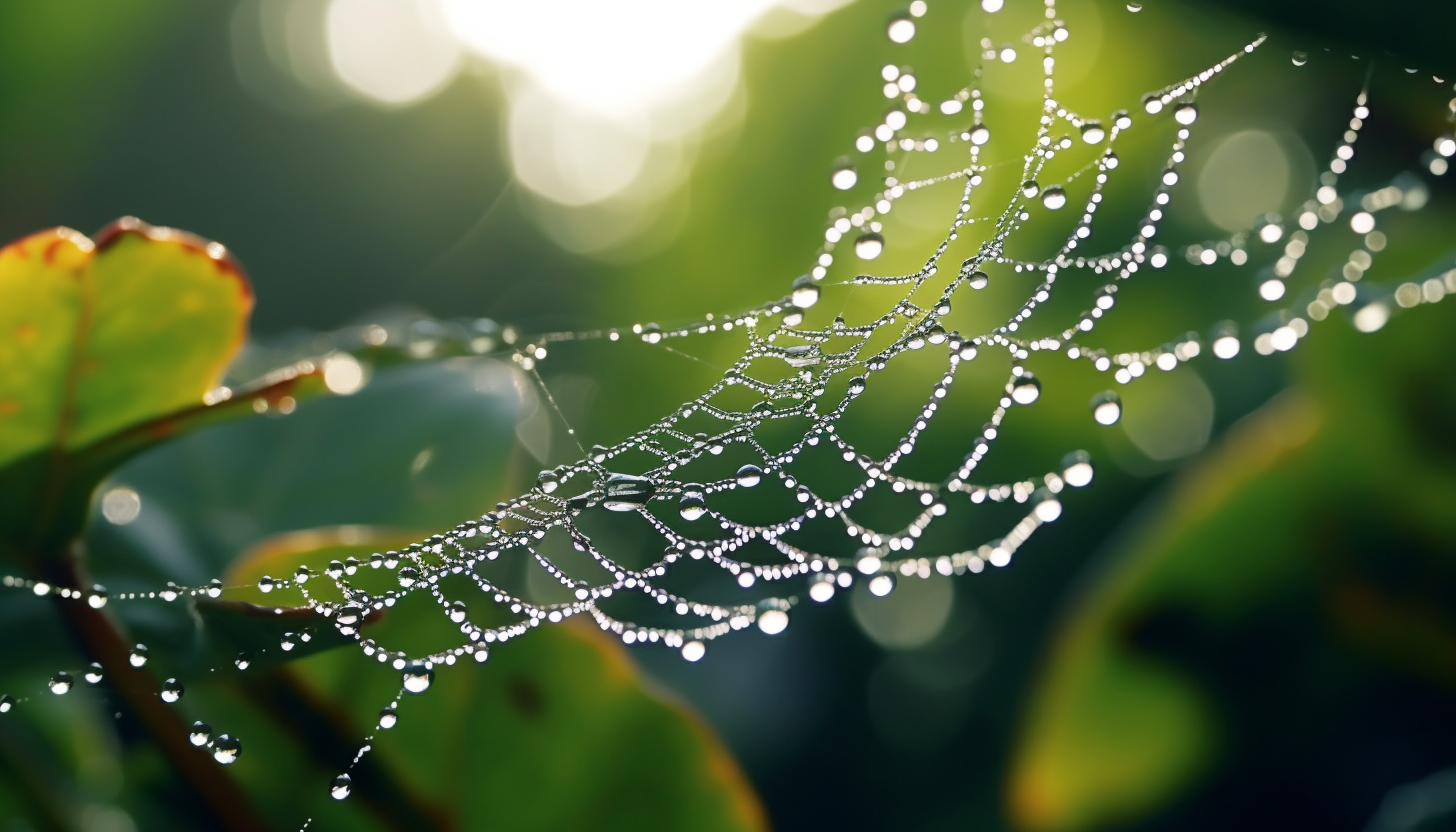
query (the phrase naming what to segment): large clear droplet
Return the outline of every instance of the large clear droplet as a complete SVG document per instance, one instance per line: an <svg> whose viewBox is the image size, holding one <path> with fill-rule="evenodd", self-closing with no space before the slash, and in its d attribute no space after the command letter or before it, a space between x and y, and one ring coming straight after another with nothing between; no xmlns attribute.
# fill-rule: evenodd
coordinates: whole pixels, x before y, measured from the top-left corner
<svg viewBox="0 0 1456 832"><path fill-rule="evenodd" d="M330 794L336 800L344 800L350 795L352 782L350 775L345 772L335 777L332 782L330 788Z"/></svg>
<svg viewBox="0 0 1456 832"><path fill-rule="evenodd" d="M543 471L538 474L537 481L537 485L543 492L548 494L553 492L559 487L559 477L554 471Z"/></svg>
<svg viewBox="0 0 1456 832"><path fill-rule="evenodd" d="M94 685L98 684L104 679L104 671L102 667L99 663L93 662L88 667L83 677L87 683Z"/></svg>
<svg viewBox="0 0 1456 832"><path fill-rule="evenodd" d="M401 587L407 588L414 585L419 579L420 575L419 571L415 567L409 566L405 566L400 568L397 579Z"/></svg>
<svg viewBox="0 0 1456 832"><path fill-rule="evenodd" d="M1052 522L1059 518L1062 512L1062 505L1053 493L1048 488L1038 488L1033 496L1034 507L1033 512L1039 521L1046 523Z"/></svg>
<svg viewBox="0 0 1456 832"><path fill-rule="evenodd" d="M145 644L137 644L132 650L129 655L129 662L132 667L137 668L141 668L147 663L149 655L149 650Z"/></svg>
<svg viewBox="0 0 1456 832"><path fill-rule="evenodd" d="M862 260L872 260L876 258L882 253L884 246L884 239L879 233L869 233L861 236L856 240L854 246L856 255Z"/></svg>
<svg viewBox="0 0 1456 832"><path fill-rule="evenodd" d="M53 675L49 681L49 688L51 692L57 695L63 695L69 692L73 685L73 678L69 673L62 671Z"/></svg>
<svg viewBox="0 0 1456 832"><path fill-rule="evenodd" d="M868 584L868 588L871 594L877 597L883 597L889 595L893 590L895 586L895 580L893 576L888 574L881 574L871 578Z"/></svg>
<svg viewBox="0 0 1456 832"><path fill-rule="evenodd" d="M396 710L392 707L386 707L380 711L378 722L378 728L386 730L393 728L397 723L398 719Z"/></svg>
<svg viewBox="0 0 1456 832"><path fill-rule="evenodd" d="M1094 120L1084 122L1080 129L1082 140L1089 144L1097 144L1102 142L1106 136L1106 131L1101 122Z"/></svg>
<svg viewBox="0 0 1456 832"><path fill-rule="evenodd" d="M762 470L759 466L751 464L746 464L737 471L736 480L739 486L747 488L756 486L760 483L763 474Z"/></svg>
<svg viewBox="0 0 1456 832"><path fill-rule="evenodd" d="M193 723L188 735L189 742L196 747L203 747L211 740L212 727L204 721L197 721Z"/></svg>
<svg viewBox="0 0 1456 832"><path fill-rule="evenodd" d="M162 701L170 704L175 703L182 698L184 691L184 687L182 683L174 678L169 678L164 681L160 691L160 697Z"/></svg>
<svg viewBox="0 0 1456 832"><path fill-rule="evenodd" d="M1029 180L1024 182L1021 188L1022 194L1027 198L1035 198L1041 191L1039 183L1033 180Z"/></svg>
<svg viewBox="0 0 1456 832"><path fill-rule="evenodd" d="M1114 425L1120 420L1122 413L1122 404L1119 395L1112 391L1104 391L1093 396L1091 400L1091 407L1094 419L1097 423L1106 426Z"/></svg>
<svg viewBox="0 0 1456 832"><path fill-rule="evenodd" d="M257 583L257 588L264 593L270 593L275 587L275 580L270 576L264 574Z"/></svg>
<svg viewBox="0 0 1456 832"><path fill-rule="evenodd" d="M984 125L977 125L970 133L969 138L973 145L982 146L988 143L990 135L989 129Z"/></svg>
<svg viewBox="0 0 1456 832"><path fill-rule="evenodd" d="M1114 125L1120 130L1126 130L1130 128L1132 124L1132 120L1130 114L1127 110L1118 110L1112 114L1111 119Z"/></svg>
<svg viewBox="0 0 1456 832"><path fill-rule="evenodd" d="M848 392L850 396L858 396L864 393L867 387L867 381L865 376L856 376L849 381L848 388Z"/></svg>
<svg viewBox="0 0 1456 832"><path fill-rule="evenodd" d="M17 701L11 694L0 695L0 714L7 713L15 707Z"/></svg>
<svg viewBox="0 0 1456 832"><path fill-rule="evenodd" d="M1067 195L1062 187L1053 185L1047 188L1042 195L1042 201L1044 206L1050 210L1058 210L1065 206L1067 202Z"/></svg>
<svg viewBox="0 0 1456 832"><path fill-rule="evenodd" d="M685 520L694 521L700 519L707 511L704 497L701 493L687 492L680 497L679 504L679 513Z"/></svg>
<svg viewBox="0 0 1456 832"><path fill-rule="evenodd" d="M762 611L758 616L757 623L761 631L769 635L776 635L781 633L788 627L789 619L787 612L774 608Z"/></svg>
<svg viewBox="0 0 1456 832"><path fill-rule="evenodd" d="M214 740L212 748L214 758L219 764L230 765L237 760L241 752L241 744L240 740L225 733L220 735Z"/></svg>
<svg viewBox="0 0 1456 832"><path fill-rule="evenodd" d="M1149 114L1156 114L1162 111L1164 105L1160 96L1156 94L1148 94L1143 97L1142 102L1145 111Z"/></svg>
<svg viewBox="0 0 1456 832"><path fill-rule="evenodd" d="M623 512L635 510L645 505L656 492L656 483L649 478L624 474L612 474L607 479L604 485L603 507L609 510Z"/></svg>
<svg viewBox="0 0 1456 832"><path fill-rule="evenodd" d="M1303 51L1293 51L1291 60L1294 66L1304 66L1308 60L1308 54Z"/></svg>
<svg viewBox="0 0 1456 832"><path fill-rule="evenodd" d="M1070 485L1074 487L1082 487L1087 485L1092 481L1094 472L1090 455L1085 450L1078 450L1069 453L1062 459L1062 478Z"/></svg>
<svg viewBox="0 0 1456 832"><path fill-rule="evenodd" d="M434 678L434 670L423 663L415 663L405 667L402 673L402 686L408 693L417 694L425 692L430 686Z"/></svg>
<svg viewBox="0 0 1456 832"><path fill-rule="evenodd" d="M1186 126L1192 124L1197 120L1199 113L1198 107L1195 103L1189 102L1178 105L1174 112L1174 118L1178 123Z"/></svg>
<svg viewBox="0 0 1456 832"><path fill-rule="evenodd" d="M1018 377L1012 382L1011 391L1011 399L1018 404L1028 405L1034 402L1039 398L1041 386L1040 381L1030 374L1026 373Z"/></svg>
<svg viewBox="0 0 1456 832"><path fill-rule="evenodd" d="M833 578L828 575L819 575L811 584L808 591L809 597L817 603L825 603L832 599L836 591Z"/></svg>
<svg viewBox="0 0 1456 832"><path fill-rule="evenodd" d="M856 184L858 179L856 169L852 166L846 164L836 168L831 175L831 182L834 187L839 190L848 190Z"/></svg>
<svg viewBox="0 0 1456 832"><path fill-rule="evenodd" d="M818 302L820 295L820 288L809 275L802 275L793 282L790 295L790 301L792 305L800 309L807 309L813 306Z"/></svg>
<svg viewBox="0 0 1456 832"><path fill-rule="evenodd" d="M916 34L916 25L908 14L896 14L890 18L887 28L887 35L892 42L899 44L908 43Z"/></svg>
<svg viewBox="0 0 1456 832"><path fill-rule="evenodd" d="M969 274L967 280L969 286L974 290L980 290L985 288L989 284L989 279L986 273L977 269Z"/></svg>
<svg viewBox="0 0 1456 832"><path fill-rule="evenodd" d="M702 641L694 640L686 642L681 649L681 654L686 661L691 662L696 662L700 660L704 657L706 650L704 643Z"/></svg>
<svg viewBox="0 0 1456 832"><path fill-rule="evenodd" d="M1137 13L1141 11L1143 7L1142 2L1128 2L1126 5L1127 10L1131 13Z"/></svg>

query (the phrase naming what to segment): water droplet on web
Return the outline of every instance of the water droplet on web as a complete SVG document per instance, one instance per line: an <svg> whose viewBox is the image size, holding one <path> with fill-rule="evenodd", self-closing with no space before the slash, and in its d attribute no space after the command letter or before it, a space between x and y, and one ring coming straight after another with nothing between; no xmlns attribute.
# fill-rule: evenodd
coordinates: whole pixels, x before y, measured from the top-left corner
<svg viewBox="0 0 1456 832"><path fill-rule="evenodd" d="M1293 65L1297 67L1306 65L1308 59L1308 53L1301 51L1293 51L1291 59Z"/></svg>
<svg viewBox="0 0 1456 832"><path fill-rule="evenodd" d="M301 565L295 570L294 577L295 582L299 584L303 584L307 582L312 575L310 568L306 565Z"/></svg>
<svg viewBox="0 0 1456 832"><path fill-rule="evenodd" d="M132 650L129 655L129 662L132 667L137 668L141 668L147 663L149 655L149 650L145 644L137 644Z"/></svg>
<svg viewBox="0 0 1456 832"><path fill-rule="evenodd" d="M803 275L796 279L793 284L790 295L790 301L792 305L800 309L809 309L818 302L820 295L820 288L809 275Z"/></svg>
<svg viewBox="0 0 1456 832"><path fill-rule="evenodd" d="M559 487L559 478L557 474L552 471L541 471L537 478L537 486L546 494L552 493Z"/></svg>
<svg viewBox="0 0 1456 832"><path fill-rule="evenodd" d="M1120 420L1122 413L1122 404L1119 395L1112 391L1105 391L1095 395L1090 402L1094 419L1098 424L1109 426L1115 424Z"/></svg>
<svg viewBox="0 0 1456 832"><path fill-rule="evenodd" d="M1192 124L1197 120L1199 113L1198 106L1194 103L1188 102L1179 105L1174 112L1174 118L1178 123L1186 126Z"/></svg>
<svg viewBox="0 0 1456 832"><path fill-rule="evenodd" d="M1069 453L1062 459L1062 478L1070 485L1074 487L1082 487L1088 485L1092 480L1094 471L1090 455L1085 450L1078 450Z"/></svg>
<svg viewBox="0 0 1456 832"><path fill-rule="evenodd" d="M788 627L789 619L787 612L777 609L766 609L759 614L757 623L761 631L769 635L776 635L781 633Z"/></svg>
<svg viewBox="0 0 1456 832"><path fill-rule="evenodd" d="M679 513L685 520L694 521L700 519L707 511L704 497L701 492L684 492L679 501Z"/></svg>
<svg viewBox="0 0 1456 832"><path fill-rule="evenodd" d="M867 387L867 381L865 376L856 376L849 381L848 388L848 392L850 396L858 396L864 393Z"/></svg>
<svg viewBox="0 0 1456 832"><path fill-rule="evenodd" d="M238 670L245 670L250 666L251 662L250 658L245 654L239 654L234 662L235 666Z"/></svg>
<svg viewBox="0 0 1456 832"><path fill-rule="evenodd" d="M890 17L887 28L887 35L892 42L899 44L908 43L916 34L916 25L908 14L901 13Z"/></svg>
<svg viewBox="0 0 1456 832"><path fill-rule="evenodd" d="M184 687L182 683L175 678L168 678L163 682L160 692L160 697L162 701L170 704L175 703L182 698L184 691Z"/></svg>
<svg viewBox="0 0 1456 832"><path fill-rule="evenodd" d="M736 475L736 480L739 486L747 488L757 486L760 482L763 474L762 470L759 466L751 464L746 464L739 468Z"/></svg>
<svg viewBox="0 0 1456 832"><path fill-rule="evenodd" d="M974 290L979 290L983 289L988 285L989 279L985 272L977 270L970 273L967 279L968 285Z"/></svg>
<svg viewBox="0 0 1456 832"><path fill-rule="evenodd" d="M1062 505L1052 492L1046 488L1038 488L1033 496L1034 513L1038 520L1049 524L1059 518L1062 512Z"/></svg>
<svg viewBox="0 0 1456 832"><path fill-rule="evenodd" d="M872 260L876 258L882 253L884 246L884 239L879 233L869 233L861 236L856 240L854 246L856 255L862 260Z"/></svg>
<svg viewBox="0 0 1456 832"><path fill-rule="evenodd" d="M207 723L202 721L197 721L193 723L188 735L189 741L194 747L201 747L207 745L211 738L212 727Z"/></svg>
<svg viewBox="0 0 1456 832"><path fill-rule="evenodd" d="M895 580L893 576L888 574L881 574L871 578L868 584L868 589L873 596L882 597L889 595L893 590L895 586Z"/></svg>
<svg viewBox="0 0 1456 832"><path fill-rule="evenodd" d="M631 511L646 505L656 491L656 483L649 478L624 474L611 474L604 483L604 496L601 504L606 509L620 512Z"/></svg>
<svg viewBox="0 0 1456 832"><path fill-rule="evenodd" d="M386 707L380 711L378 721L378 728L386 730L393 728L397 723L398 719L396 710L392 707Z"/></svg>
<svg viewBox="0 0 1456 832"><path fill-rule="evenodd" d="M1114 125L1120 130L1128 130L1132 125L1132 120L1130 114L1127 110L1118 110L1112 114L1111 119Z"/></svg>
<svg viewBox="0 0 1456 832"><path fill-rule="evenodd" d="M0 695L0 714L7 713L15 707L17 701L11 694Z"/></svg>
<svg viewBox="0 0 1456 832"><path fill-rule="evenodd" d="M1028 181L1022 184L1021 190L1023 195L1027 198L1035 198L1040 192L1040 185L1035 181Z"/></svg>
<svg viewBox="0 0 1456 832"><path fill-rule="evenodd" d="M810 598L817 603L825 603L832 599L835 593L835 585L832 577L827 575L820 576L810 585L808 593Z"/></svg>
<svg viewBox="0 0 1456 832"><path fill-rule="evenodd" d="M85 672L83 677L87 683L94 685L98 684L104 679L104 671L100 663L92 662Z"/></svg>
<svg viewBox="0 0 1456 832"><path fill-rule="evenodd" d="M977 146L982 146L988 143L990 135L989 129L983 125L977 125L970 133L969 138L972 143Z"/></svg>
<svg viewBox="0 0 1456 832"><path fill-rule="evenodd" d="M1045 207L1050 210L1058 210L1065 206L1067 202L1067 195L1062 187L1053 185L1047 188L1042 195L1042 202Z"/></svg>
<svg viewBox="0 0 1456 832"><path fill-rule="evenodd" d="M700 660L704 657L706 650L704 643L697 640L693 640L684 644L681 650L681 654L684 659L689 662L696 662Z"/></svg>
<svg viewBox="0 0 1456 832"><path fill-rule="evenodd" d="M1097 144L1102 142L1106 136L1106 131L1100 121L1085 121L1080 130L1082 139L1089 144Z"/></svg>
<svg viewBox="0 0 1456 832"><path fill-rule="evenodd" d="M405 566L400 568L397 577L398 582L401 587L407 588L412 586L419 580L420 574L417 568L410 566Z"/></svg>
<svg viewBox="0 0 1456 832"><path fill-rule="evenodd" d="M846 164L835 169L831 176L832 185L839 190L848 190L854 186L857 182L857 170L852 166Z"/></svg>
<svg viewBox="0 0 1456 832"><path fill-rule="evenodd" d="M73 685L73 678L69 673L62 671L53 675L48 683L50 691L54 694L59 695L63 695L69 692Z"/></svg>
<svg viewBox="0 0 1456 832"><path fill-rule="evenodd" d="M330 788L330 794L336 800L344 800L350 795L352 782L350 775L345 772L335 777L332 782Z"/></svg>
<svg viewBox="0 0 1456 832"><path fill-rule="evenodd" d="M417 694L425 692L430 686L434 678L434 670L423 664L417 663L406 666L402 672L402 686L408 693Z"/></svg>
<svg viewBox="0 0 1456 832"><path fill-rule="evenodd" d="M1036 401L1039 397L1041 388L1040 381L1027 372L1012 382L1011 397L1017 404L1028 405Z"/></svg>
<svg viewBox="0 0 1456 832"><path fill-rule="evenodd" d="M269 593L275 588L275 581L271 576L265 575L257 581L257 588L264 593Z"/></svg>
<svg viewBox="0 0 1456 832"><path fill-rule="evenodd" d="M218 736L214 741L212 747L214 759L220 764L229 765L236 762L241 752L241 744L240 740L225 733Z"/></svg>
<svg viewBox="0 0 1456 832"><path fill-rule="evenodd" d="M453 623L459 624L464 622L469 614L466 605L463 601L456 600L452 603L449 609L448 616Z"/></svg>
<svg viewBox="0 0 1456 832"><path fill-rule="evenodd" d="M1141 11L1143 7L1142 3L1138 2L1130 2L1126 4L1127 10L1132 13L1137 13Z"/></svg>
<svg viewBox="0 0 1456 832"><path fill-rule="evenodd" d="M1164 105L1160 96L1156 94L1148 94L1143 97L1142 102L1144 110L1149 114L1156 114L1162 111Z"/></svg>
<svg viewBox="0 0 1456 832"><path fill-rule="evenodd" d="M293 632L285 632L280 639L279 646L283 651L288 652L293 650L297 643L297 635Z"/></svg>

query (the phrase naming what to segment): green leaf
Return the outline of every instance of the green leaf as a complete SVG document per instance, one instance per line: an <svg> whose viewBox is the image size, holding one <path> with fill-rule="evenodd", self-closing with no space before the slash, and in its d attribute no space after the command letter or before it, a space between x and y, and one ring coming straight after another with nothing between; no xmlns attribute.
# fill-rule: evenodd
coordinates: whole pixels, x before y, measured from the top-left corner
<svg viewBox="0 0 1456 832"><path fill-rule="evenodd" d="M172 229L155 228L129 217L107 227L93 240L64 227L34 234L0 249L0 378L0 479L9 495L0 518L0 533L11 546L57 547L77 533L82 513L76 505L118 457L113 453L87 454L128 431L143 430L118 444L132 452L183 427L179 415L198 410L244 340L253 298L247 279L223 247Z"/></svg>

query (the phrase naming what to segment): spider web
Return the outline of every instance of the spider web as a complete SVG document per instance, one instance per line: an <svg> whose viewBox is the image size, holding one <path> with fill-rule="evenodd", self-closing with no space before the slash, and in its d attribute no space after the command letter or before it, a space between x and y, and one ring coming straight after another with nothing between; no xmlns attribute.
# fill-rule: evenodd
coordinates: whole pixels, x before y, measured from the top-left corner
<svg viewBox="0 0 1456 832"><path fill-rule="evenodd" d="M1425 202L1423 183L1408 177L1368 192L1341 195L1339 187L1370 109L1363 89L1316 190L1287 225L1269 217L1230 237L1171 250L1156 242L1183 175L1188 140L1198 125L1197 92L1266 41L1262 34L1200 72L1144 96L1136 112L1117 111L1105 123L1075 111L1055 93L1056 50L1072 33L1048 0L1044 19L1021 39L1042 62L1042 90L1038 126L1010 193L986 193L986 150L994 140L977 69L970 85L935 103L917 97L915 76L889 65L880 73L894 108L855 144L865 165L896 153L934 153L941 145L965 147L963 166L903 182L890 175L868 197L832 210L821 244L784 296L753 308L673 325L506 337L514 362L552 399L537 370L553 351L578 343L635 341L677 354L701 339L737 339L739 355L703 392L615 445L584 448L580 460L541 473L534 487L482 516L407 547L259 583L267 592L293 592L370 658L401 673L400 697L426 691L438 670L463 661L484 662L492 649L541 625L586 617L627 644L660 644L698 662L715 639L749 628L781 633L800 605L827 602L859 581L882 597L901 581L1003 568L1040 527L1059 518L1067 492L1093 481L1094 463L1086 452L1068 447L1060 465L1004 482L982 479L980 470L1007 421L1041 398L1041 382L1025 365L1034 357L1072 362L1125 384L1203 357L1232 358L1248 340L1260 355L1286 351L1340 306L1353 306L1355 327L1373 332L1397 311L1456 293L1456 269L1382 287L1359 282L1387 241L1375 227L1379 212ZM1322 280L1252 326L1253 338L1224 321L1207 341L1190 332L1142 350L1111 353L1083 341L1113 313L1120 287L1181 257L1193 265L1250 264L1250 242L1287 242L1259 291L1266 302L1283 300L1317 229L1344 220L1362 238L1338 279ZM847 251L873 261L886 245L880 222L907 195L929 189L959 190L959 199L941 238L916 271L828 281L830 266ZM1093 253L1093 232L1110 183L1129 168L1116 153L1123 134L1162 118L1178 125L1142 220L1121 246ZM966 453L962 461L922 460L915 452L969 364L996 356L1010 363L979 430L960 430ZM460 635L454 644L422 655L361 633L366 616L411 599L427 599ZM907 389L885 373L914 360L937 367L906 424L880 426L871 441L856 441L842 421L862 396ZM1035 280L1013 313L992 327L961 333L956 312L977 307L990 283ZM1102 275L1088 311L1058 319L1050 336L1022 334L1074 275ZM1032 259L1007 254L1017 231L1071 215L1078 219L1049 255ZM936 533L943 518L1000 504L1004 520L973 547ZM892 298L864 321L830 313L829 297L875 290ZM102 605L107 594L7 576L5 586ZM110 596L119 602L218 596L225 587L213 585ZM543 603L505 565L531 561L561 598ZM1110 425L1121 415L1121 399L1110 389L1092 401L1095 421ZM856 166L836 168L831 184L851 196L864 192ZM1093 158L1064 178L1046 178L1053 160L1091 153ZM888 25L892 41L912 39L918 5ZM935 112L960 126L934 137L913 132ZM220 763L237 758L237 740L205 736ZM1440 174L1456 142L1443 136L1426 166ZM646 554L621 531L625 523L658 543ZM1078 179L1092 182L1078 209L1068 191ZM331 786L340 800L350 793L347 770ZM491 350L461 331L466 352ZM957 260L950 252L969 243L975 251ZM384 711L392 725L399 698ZM998 58L987 40L985 61Z"/></svg>

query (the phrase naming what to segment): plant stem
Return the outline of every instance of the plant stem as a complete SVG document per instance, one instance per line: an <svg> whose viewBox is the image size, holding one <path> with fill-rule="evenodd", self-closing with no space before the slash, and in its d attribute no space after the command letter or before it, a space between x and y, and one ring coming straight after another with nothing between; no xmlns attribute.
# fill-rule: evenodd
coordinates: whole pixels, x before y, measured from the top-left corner
<svg viewBox="0 0 1456 832"><path fill-rule="evenodd" d="M86 654L101 665L118 695L127 705L178 777L189 786L201 807L206 828L234 832L266 832L268 826L236 782L213 761L206 749L192 746L188 738L188 727L176 711L161 702L157 680L149 673L130 666L131 644L116 620L104 610L95 609L85 603L54 596L57 610ZM91 585L77 557L71 553L39 559L48 567L46 578L56 585L83 587Z"/></svg>

